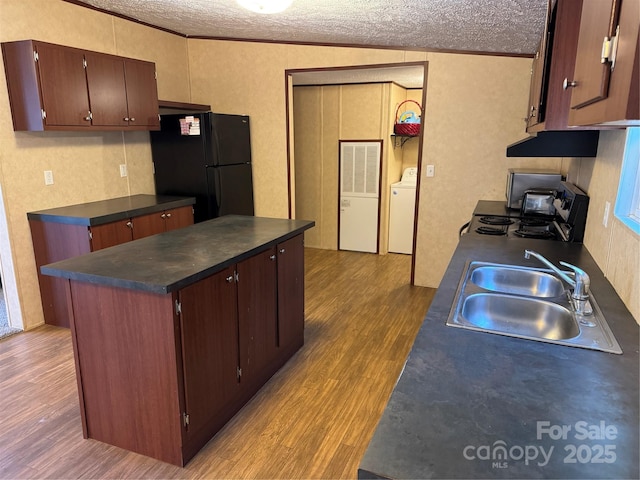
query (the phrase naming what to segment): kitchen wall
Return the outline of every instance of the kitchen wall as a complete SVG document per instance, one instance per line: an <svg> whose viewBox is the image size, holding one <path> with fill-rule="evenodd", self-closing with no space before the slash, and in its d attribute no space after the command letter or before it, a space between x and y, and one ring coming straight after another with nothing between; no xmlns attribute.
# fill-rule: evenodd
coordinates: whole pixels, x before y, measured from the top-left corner
<svg viewBox="0 0 640 480"><path fill-rule="evenodd" d="M590 201L584 243L587 248L636 320L640 324L640 236L634 233L614 216L613 208L617 195L626 137L626 129L601 131L597 157L593 159L575 159L569 163L568 180L582 188L590 196ZM611 208L607 226L602 225L606 202L610 202Z"/></svg>
<svg viewBox="0 0 640 480"><path fill-rule="evenodd" d="M505 152L506 146L525 137L524 124L531 64L529 59L447 54L429 54L429 68L427 84L421 183L417 239L415 280L416 284L437 287L447 266L457 242L459 228L470 218L477 200L504 200L507 169L512 167L561 169L562 158L507 158ZM424 177L427 163L435 166L435 177Z"/></svg>
<svg viewBox="0 0 640 480"><path fill-rule="evenodd" d="M13 132L4 68L0 68L0 183L6 223L0 222L0 244L3 253L11 251L11 255L3 255L1 264L3 281L9 302L9 313L13 325L31 328L43 322L35 265L26 212L60 206L141 193L154 193L149 136L147 132ZM33 39L157 62L159 97L182 101L190 100L189 70L186 39L58 0L1 0L0 5L0 42ZM53 170L54 185L44 186L43 170ZM119 164L127 164L128 177L120 178Z"/></svg>

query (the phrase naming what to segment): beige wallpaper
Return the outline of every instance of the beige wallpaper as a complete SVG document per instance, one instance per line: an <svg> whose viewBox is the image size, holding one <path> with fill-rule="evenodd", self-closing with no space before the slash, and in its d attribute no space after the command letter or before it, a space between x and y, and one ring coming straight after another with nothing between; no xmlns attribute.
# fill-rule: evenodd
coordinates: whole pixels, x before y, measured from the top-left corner
<svg viewBox="0 0 640 480"><path fill-rule="evenodd" d="M323 167L322 143L323 131L318 126L322 125L323 90L318 87L294 87L293 92L293 98L295 173L295 217L314 219L316 223L315 227L305 232L305 246L317 248L325 248L322 241L325 224L322 213L323 199L322 191Z"/></svg>
<svg viewBox="0 0 640 480"><path fill-rule="evenodd" d="M9 313L12 324L31 328L43 322L32 247L26 212L59 206L118 197L130 194L154 192L148 132L13 132L4 71L2 67L0 77L0 180L4 207L7 217L6 227L0 232L1 258L3 284L12 283L6 290L10 306ZM187 41L179 37L57 0L1 0L0 5L0 42L33 39L91 50L156 61L158 71L158 88L160 96L186 101L190 100L187 47ZM44 186L43 170L53 170L54 185ZM120 178L119 164L128 164L128 177Z"/></svg>
<svg viewBox="0 0 640 480"><path fill-rule="evenodd" d="M523 120L527 101L531 63L529 59L430 53L426 97L425 130L422 162L423 166L421 183L416 258L416 284L437 287L458 241L458 229L469 219L478 199L503 200L507 170L511 167L528 167L561 168L562 159L506 158L506 146L525 137ZM435 177L425 177L425 164L435 165Z"/></svg>
<svg viewBox="0 0 640 480"><path fill-rule="evenodd" d="M322 171L321 175L322 181L321 195L320 218L322 222L321 229L321 244L322 248L336 249L338 240L338 226L337 222L338 198L334 193L339 191L339 165L337 161L338 155L336 142L340 135L341 121L340 113L343 89L338 86L322 87L322 98L321 115L322 119L321 138Z"/></svg>
<svg viewBox="0 0 640 480"><path fill-rule="evenodd" d="M584 243L587 248L616 290L638 323L640 323L640 238L614 216L613 209L617 194L625 143L626 130L600 131L598 155L595 159L577 159L570 164L568 179L584 190L590 197L589 208ZM603 224L605 202L610 202L611 208L607 228Z"/></svg>

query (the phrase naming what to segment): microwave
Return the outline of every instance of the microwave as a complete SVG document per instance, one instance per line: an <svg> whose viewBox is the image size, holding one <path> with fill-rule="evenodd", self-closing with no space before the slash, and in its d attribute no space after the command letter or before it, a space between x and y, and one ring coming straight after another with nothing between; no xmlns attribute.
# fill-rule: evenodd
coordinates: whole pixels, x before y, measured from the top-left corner
<svg viewBox="0 0 640 480"><path fill-rule="evenodd" d="M564 178L561 173L532 169L516 169L510 168L508 172L506 187L506 206L510 209L521 209L525 191L533 189L541 189L558 190Z"/></svg>

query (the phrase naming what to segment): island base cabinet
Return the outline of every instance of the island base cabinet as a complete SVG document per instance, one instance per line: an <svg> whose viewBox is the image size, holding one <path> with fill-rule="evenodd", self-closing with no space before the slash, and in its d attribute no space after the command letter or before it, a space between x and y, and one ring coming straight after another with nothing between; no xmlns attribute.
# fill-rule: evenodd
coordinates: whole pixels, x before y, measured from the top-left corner
<svg viewBox="0 0 640 480"><path fill-rule="evenodd" d="M70 289L73 312L71 326L84 436L177 465L183 465L182 444L182 413L184 409L181 392L179 345L174 334L180 328L174 318L172 295L159 295L141 291L70 281Z"/></svg>
<svg viewBox="0 0 640 480"><path fill-rule="evenodd" d="M304 343L304 267L303 234L270 246L258 253L172 293L162 294L69 280L67 286L71 315L71 326L84 436L180 466L185 465L253 396Z"/></svg>

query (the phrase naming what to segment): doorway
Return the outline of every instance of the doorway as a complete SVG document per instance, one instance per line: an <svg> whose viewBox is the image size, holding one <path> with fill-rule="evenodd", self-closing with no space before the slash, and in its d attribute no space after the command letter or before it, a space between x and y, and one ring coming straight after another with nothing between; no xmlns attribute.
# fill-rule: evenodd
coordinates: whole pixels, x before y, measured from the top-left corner
<svg viewBox="0 0 640 480"><path fill-rule="evenodd" d="M13 260L9 238L3 191L0 184L0 338L22 331L24 329L23 325L22 316L13 264Z"/></svg>
<svg viewBox="0 0 640 480"><path fill-rule="evenodd" d="M338 249L338 217L339 181L338 144L340 140L382 140L385 147L385 159L402 151L405 142L398 142L389 119L396 113L395 108L406 96L399 96L398 91L410 89L417 92L417 100L425 104L427 62L408 62L402 63L291 70L285 72L287 84L287 115L289 194L289 214L291 218L310 218L316 220L317 227L312 234L323 237L307 243L318 248ZM382 202L380 219L385 223L379 237L380 253L387 253L389 202L389 185L400 180L403 170L395 158L394 171L383 171L381 188ZM376 85L386 89L373 109L369 103L376 103L360 91L360 97L370 100L354 105L345 92L351 92L355 89L365 89ZM359 121L358 115L365 121L377 115L381 127L363 135L353 134L359 130L351 127ZM302 111L301 90L322 97L325 106L313 112L315 107ZM411 141L415 155L415 167L420 175L421 168L423 131ZM332 106L338 105L346 111L344 105L350 102L352 114L340 113L341 117L336 121L337 127L330 124L328 128L324 120L336 114ZM298 126L301 117L309 124L322 124L313 133L301 132ZM318 161L300 158L311 153L324 155L328 160ZM412 219L415 227L419 205L419 182ZM300 149L298 143L303 134L309 148ZM411 252L411 284L414 283L414 256ZM315 207L311 210L300 202L305 199ZM321 186L317 185L318 177L326 177ZM411 242L415 250L416 227ZM301 165L307 167L303 175ZM294 102L294 87L297 96Z"/></svg>

